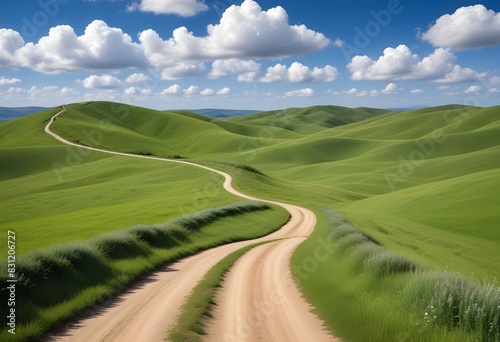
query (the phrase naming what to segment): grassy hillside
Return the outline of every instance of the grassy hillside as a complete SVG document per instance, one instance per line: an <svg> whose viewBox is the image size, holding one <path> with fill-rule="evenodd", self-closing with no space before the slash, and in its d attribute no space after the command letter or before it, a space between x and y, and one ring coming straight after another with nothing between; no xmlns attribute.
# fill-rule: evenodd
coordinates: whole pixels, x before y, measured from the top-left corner
<svg viewBox="0 0 500 342"><path fill-rule="evenodd" d="M398 112L365 108L350 109L332 106L265 112L222 120L188 112L171 113L106 102L71 104L54 124L53 130L72 141L112 150L177 158L188 158L232 173L236 187L251 195L306 205L317 212L320 224L315 236L300 248L293 260L298 264L310 257L316 246L316 239L327 232L327 224L318 208L326 206L334 209L382 246L407 257L419 267L459 272L469 279L482 280L498 277L500 273L500 215L497 209L500 190L500 107L482 108L453 105ZM112 157L99 153L80 155L43 134L43 126L55 109L0 125L0 156L7 166L0 171L0 179L3 190L0 204L7 209L2 229L13 227L22 233L26 251L55 239L81 239L128 224L161 222L177 215L231 202L235 199L221 191L219 179L199 170L180 165L158 165L152 161L136 161L126 157ZM302 284L307 296L315 303L329 302L313 295L319 286L325 292L331 284L347 297L352 296L356 289L345 292L328 277L342 256L337 256L319 268L324 270ZM368 310L367 319L380 315L374 305ZM391 291L402 288L388 286L382 296L389 299ZM337 273L348 278L353 274L336 269ZM328 323L335 327L334 316L327 316ZM39 234L32 238L27 236L32 232Z"/></svg>
<svg viewBox="0 0 500 342"><path fill-rule="evenodd" d="M113 110L115 104L96 102L85 104L75 104L55 123L55 130L72 139L85 142L85 135L82 129L97 129L100 121L110 121L97 145L116 150L150 153L163 156L178 155L201 160L213 159L251 165L292 188L303 190L304 195L294 201L305 203L312 201L334 206L348 217L357 220L367 231L376 232L376 225L392 225L392 219L414 227L423 227L439 235L471 237L493 244L500 243L500 229L494 207L496 203L494 194L500 190L500 185L496 180L500 166L500 146L498 138L500 132L499 107L482 108L451 105L400 112L394 112L366 108L348 109L343 107L325 106L265 112L223 120L209 118L187 112L175 113L158 112L130 106ZM499 259L478 247L473 257L476 261L484 256L488 261L476 274L496 276L500 268L494 265ZM414 256L416 250L387 236L379 236L382 242L403 253ZM454 262L453 269L472 275L466 256L462 255L463 262ZM268 191L255 183L246 190L260 196ZM430 265L451 266L447 264L427 258L418 258ZM436 249L422 244L423 255ZM378 216L378 223L372 225L365 223ZM287 191L270 190L276 196ZM459 248L466 248L464 240Z"/></svg>

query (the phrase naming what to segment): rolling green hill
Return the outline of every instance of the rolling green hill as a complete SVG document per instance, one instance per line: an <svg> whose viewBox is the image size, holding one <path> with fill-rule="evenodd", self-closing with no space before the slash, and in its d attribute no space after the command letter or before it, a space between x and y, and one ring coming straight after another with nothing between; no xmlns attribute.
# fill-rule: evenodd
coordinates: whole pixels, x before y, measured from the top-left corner
<svg viewBox="0 0 500 342"><path fill-rule="evenodd" d="M494 180L500 169L500 132L499 107L483 108L453 105L398 112L365 108L352 109L333 106L323 106L258 113L224 120L209 118L189 112L165 113L131 106L121 107L116 104L95 102L68 106L68 110L56 123L53 129L72 140L94 145L86 139L85 130L97 130L102 136L95 145L109 149L166 156L180 156L202 160L216 160L248 164L277 179L290 182L297 186L322 195L330 193L324 204L333 204L349 217L360 218L375 214L383 216L382 224L393 218L424 226L444 234L456 234L500 242L500 228L494 208L500 185ZM496 275L500 270L491 264L481 273ZM402 245L395 248L405 253L406 248ZM102 121L111 123L102 129ZM454 269L461 271L459 262ZM462 215L453 215L456 209ZM475 224L483 226L479 230Z"/></svg>
<svg viewBox="0 0 500 342"><path fill-rule="evenodd" d="M500 167L500 118L500 107L482 108L453 105L398 112L365 108L351 109L333 106L324 106L259 113L222 120L187 112L170 113L105 102L70 104L54 125L54 130L66 138L88 145L126 152L190 158L196 160L213 160L250 165L292 188L302 189L310 194L295 198L296 202L319 201L322 197L324 205L333 205L348 217L361 222L365 230L377 234L375 229L362 221L373 215L379 217L377 225L390 224L392 217L443 234L456 234L500 243L500 228L494 207L497 202L495 196L500 190L500 185L496 180ZM65 150L43 135L39 137L20 127L20 123L40 132L40 123L51 114L47 112L5 124L9 129L2 130L2 157L13 165L17 151L31 139L38 145L53 144L44 153L63 156ZM500 271L488 253L489 265L476 274L490 274L496 276ZM110 157L99 156L93 163L106 171ZM241 187L253 185L245 191L268 191L255 183L241 181ZM415 251L397 243L393 247L401 252L411 254ZM470 268L462 269L460 261L451 267L470 275ZM28 159L37 154L33 149L21 149ZM395 243L389 237L379 236L382 243ZM3 173L3 177L15 172L14 166ZM426 263L434 266L441 263L426 258ZM269 191L279 197L280 191ZM102 173L110 178L110 171Z"/></svg>
<svg viewBox="0 0 500 342"><path fill-rule="evenodd" d="M317 233L297 252L297 257L307 258L316 246L313 242L325 237L327 220L318 208L328 207L335 210L383 247L408 257L420 267L459 272L468 278L482 281L500 277L500 214L498 210L500 187L500 106L485 108L452 105L399 112L366 108L353 109L333 106L322 106L265 112L225 119L213 118L185 111L164 112L109 102L90 102L67 105L66 110L54 123L53 130L65 138L86 145L117 151L173 158L186 158L232 173L236 187L255 196L297 203L315 209L319 222ZM84 240L93 236L135 224L163 222L179 215L233 202L235 198L222 191L219 178L185 165L160 165L150 160L138 161L122 156L113 156L67 147L45 134L43 128L57 108L0 124L0 174L2 217L1 230L16 229L23 243L19 248L21 253L56 243ZM333 282L327 275L334 269L331 263L305 285L306 294L318 305L324 299L313 298L316 290L326 291ZM0 253L6 254L2 245Z"/></svg>

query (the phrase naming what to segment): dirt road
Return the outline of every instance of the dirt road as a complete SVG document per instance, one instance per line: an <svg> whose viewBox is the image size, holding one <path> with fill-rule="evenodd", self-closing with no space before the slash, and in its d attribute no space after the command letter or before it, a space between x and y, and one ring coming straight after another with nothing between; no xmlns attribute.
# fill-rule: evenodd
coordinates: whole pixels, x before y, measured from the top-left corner
<svg viewBox="0 0 500 342"><path fill-rule="evenodd" d="M163 341L170 328L175 324L180 308L193 288L212 266L229 254L243 247L257 242L284 239L254 248L238 261L227 277L220 295L221 302L210 330L209 339L215 341L328 341L335 340L323 330L321 321L313 314L293 281L289 267L290 256L294 249L313 231L316 221L315 215L307 209L293 205L271 201L263 201L283 206L291 215L290 221L279 230L263 238L235 243L218 247L179 261L156 272L141 283L120 296L112 302L96 309L89 317L73 323L63 331L50 337L49 341ZM110 154L185 164L202 168L224 176L224 189L245 199L261 200L238 192L232 186L232 179L229 174L204 166L181 160L174 160L109 151L81 145L68 141L51 131L50 127L57 116L65 111L64 107L60 112L53 116L44 131L65 144Z"/></svg>

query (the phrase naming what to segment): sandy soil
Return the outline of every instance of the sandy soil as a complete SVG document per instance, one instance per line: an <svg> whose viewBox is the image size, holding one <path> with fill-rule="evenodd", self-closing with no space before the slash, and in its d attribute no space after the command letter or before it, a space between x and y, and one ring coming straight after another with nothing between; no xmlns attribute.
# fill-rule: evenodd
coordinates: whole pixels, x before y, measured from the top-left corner
<svg viewBox="0 0 500 342"><path fill-rule="evenodd" d="M175 323L181 307L193 288L212 266L229 254L243 247L257 242L284 239L255 248L243 256L235 265L228 275L218 296L219 307L209 325L208 341L332 341L336 340L322 328L322 322L312 313L309 305L302 297L292 278L289 263L292 252L314 229L316 218L312 212L304 208L288 204L270 201L264 201L282 206L292 215L290 221L279 230L263 238L224 245L181 260L156 272L109 303L103 304L81 319L68 325L47 339L51 341L163 341L169 330ZM239 192L231 187L232 179L229 174L204 166L181 160L173 160L115 152L80 145L66 140L51 131L50 127L56 117L64 111L64 109L52 117L44 131L65 144L116 155L180 163L200 167L219 174L225 177L224 188L235 195L248 199L258 199Z"/></svg>

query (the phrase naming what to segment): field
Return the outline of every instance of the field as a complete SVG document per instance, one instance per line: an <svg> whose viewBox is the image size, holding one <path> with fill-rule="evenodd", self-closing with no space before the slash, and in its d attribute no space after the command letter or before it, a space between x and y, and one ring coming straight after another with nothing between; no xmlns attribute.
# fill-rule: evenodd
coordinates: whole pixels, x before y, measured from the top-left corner
<svg viewBox="0 0 500 342"><path fill-rule="evenodd" d="M70 104L53 125L54 131L64 138L85 145L121 152L190 160L231 173L237 188L251 195L307 206L317 214L318 225L313 235L297 250L292 259L292 270L305 295L331 330L346 340L423 340L498 341L500 295L495 280L500 274L500 229L498 207L500 188L500 107L483 108L458 106L447 106L399 112L365 108L353 109L329 106L266 112L225 119L211 118L188 112L164 112L106 102ZM2 231L14 230L22 242L17 249L20 254L62 243L86 243L96 236L139 224L157 224L206 209L236 203L239 199L222 191L222 178L193 167L103 154L65 146L45 134L42 128L57 108L0 124L0 144L2 199ZM445 292L460 303L483 305L484 315L447 319L451 311L429 314L440 298L431 295L447 284L456 284L470 294ZM351 245L335 240L326 260L315 260L314 250L344 223L356 231ZM264 229L270 232L286 220L286 213L275 208L256 214L246 214L230 219L245 222L259 218L272 223ZM396 271L379 260L381 255L397 262ZM133 258L120 264L132 268L138 259ZM0 254L7 255L6 246L0 246ZM226 241L230 236L217 237L219 242ZM251 236L263 235L264 231L256 231ZM363 249L352 247L364 243ZM416 298L427 298L419 304Z"/></svg>

